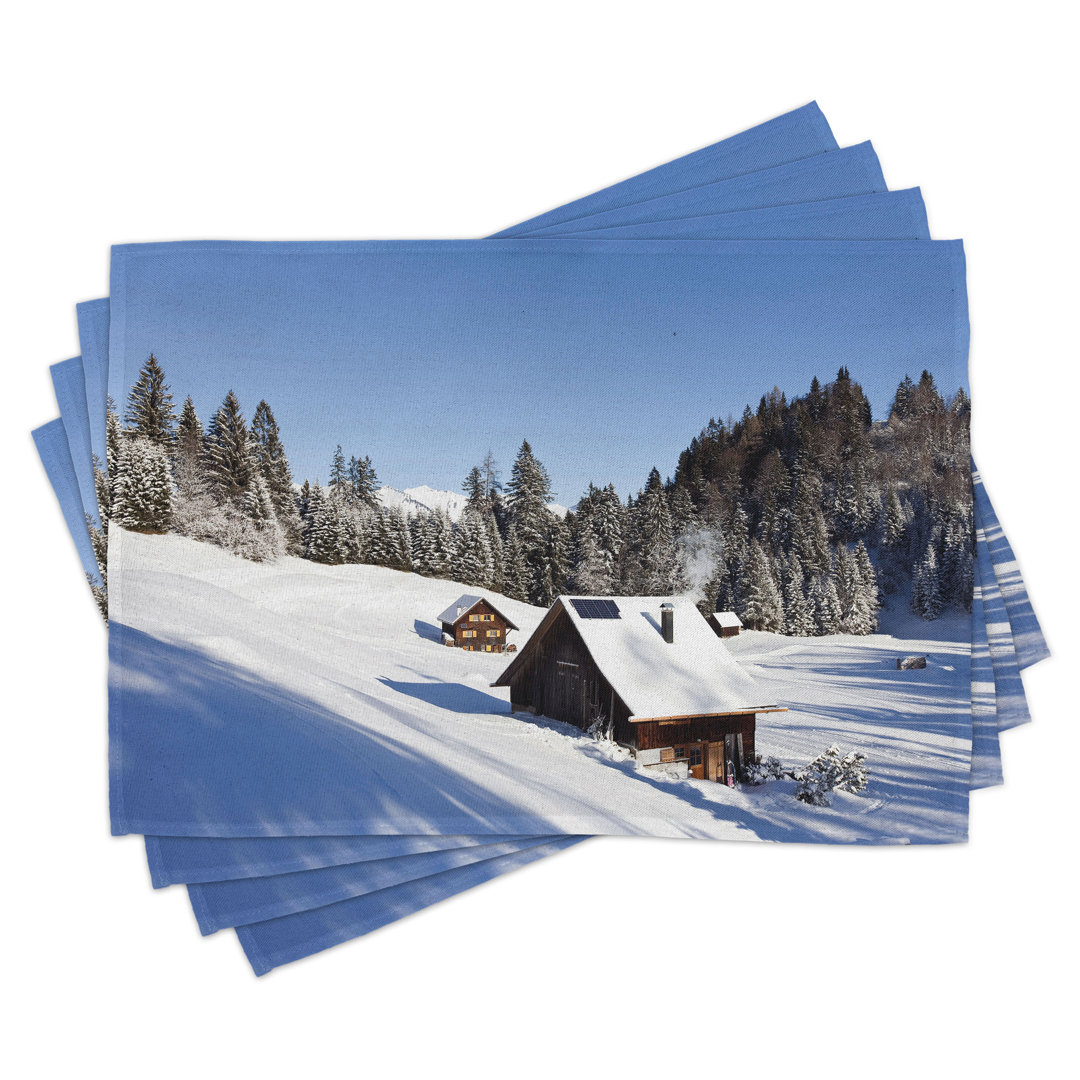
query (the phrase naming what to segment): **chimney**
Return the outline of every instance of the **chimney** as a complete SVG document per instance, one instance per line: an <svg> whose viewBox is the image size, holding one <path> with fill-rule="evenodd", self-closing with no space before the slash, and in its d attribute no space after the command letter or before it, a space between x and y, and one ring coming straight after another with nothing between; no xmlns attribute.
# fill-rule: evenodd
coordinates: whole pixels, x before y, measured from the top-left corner
<svg viewBox="0 0 1080 1080"><path fill-rule="evenodd" d="M665 642L669 643L673 643L674 637L674 606L670 603L663 603L661 606L661 623L662 631Z"/></svg>

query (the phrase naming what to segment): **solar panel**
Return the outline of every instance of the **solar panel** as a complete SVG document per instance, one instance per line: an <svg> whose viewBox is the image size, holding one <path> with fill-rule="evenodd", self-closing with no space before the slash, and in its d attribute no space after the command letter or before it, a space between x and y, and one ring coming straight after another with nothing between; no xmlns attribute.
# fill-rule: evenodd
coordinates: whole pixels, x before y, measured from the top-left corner
<svg viewBox="0 0 1080 1080"><path fill-rule="evenodd" d="M570 601L581 619L617 619L621 617L618 607L613 600L605 599L571 599Z"/></svg>

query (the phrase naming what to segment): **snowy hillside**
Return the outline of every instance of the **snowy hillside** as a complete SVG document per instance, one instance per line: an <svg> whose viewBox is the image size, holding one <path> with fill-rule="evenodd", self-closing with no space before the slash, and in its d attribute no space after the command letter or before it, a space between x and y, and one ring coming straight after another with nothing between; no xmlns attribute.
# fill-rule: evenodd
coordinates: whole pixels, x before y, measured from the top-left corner
<svg viewBox="0 0 1080 1080"><path fill-rule="evenodd" d="M188 538L127 533L116 527L112 547L114 696L123 682L124 762L147 763L157 782L145 785L139 772L114 774L115 798L131 831L163 831L172 819L230 824L253 833L295 832L626 833L761 840L927 842L961 839L965 834L971 727L967 618L897 621L899 636L792 638L748 631L730 649L761 685L764 696L792 709L758 719L758 749L793 767L833 744L866 752L873 777L864 796L837 794L828 809L796 802L790 780L736 790L705 781L667 779L644 772L620 749L596 743L570 726L509 712L507 691L489 686L508 658L443 647L434 618L465 589L457 584L365 565L324 566L297 559L257 565ZM543 610L491 595L521 630L510 639L523 643L543 616ZM928 653L927 669L897 672L894 658L909 653Z"/></svg>
<svg viewBox="0 0 1080 1080"><path fill-rule="evenodd" d="M466 498L463 494L435 489L425 485L400 490L384 484L376 493L381 504L388 507L401 507L407 515L425 511L445 510L453 521L458 520L466 504ZM559 517L565 517L568 509L552 502L547 507Z"/></svg>

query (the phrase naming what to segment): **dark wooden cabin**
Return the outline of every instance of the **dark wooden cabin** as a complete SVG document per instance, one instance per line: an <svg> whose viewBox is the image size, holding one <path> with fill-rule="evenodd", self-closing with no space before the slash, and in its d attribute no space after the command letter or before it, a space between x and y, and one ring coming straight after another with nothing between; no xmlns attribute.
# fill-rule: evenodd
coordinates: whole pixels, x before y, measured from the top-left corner
<svg viewBox="0 0 1080 1080"><path fill-rule="evenodd" d="M519 629L513 622L503 615L485 597L464 594L437 617L442 629L444 643L470 651L477 651L501 653L507 648L507 632Z"/></svg>
<svg viewBox="0 0 1080 1080"><path fill-rule="evenodd" d="M743 625L740 618L735 612L729 611L725 612L713 612L707 617L710 625L716 634L723 639L736 636L741 632Z"/></svg>
<svg viewBox="0 0 1080 1080"><path fill-rule="evenodd" d="M688 776L722 782L739 775L746 758L755 753L756 714L784 710L760 701L754 682L739 666L710 625L690 600L658 597L558 597L540 625L492 686L509 687L513 711L529 711L588 730L599 718L606 723L614 741L631 749L641 764L666 768L684 765Z"/></svg>

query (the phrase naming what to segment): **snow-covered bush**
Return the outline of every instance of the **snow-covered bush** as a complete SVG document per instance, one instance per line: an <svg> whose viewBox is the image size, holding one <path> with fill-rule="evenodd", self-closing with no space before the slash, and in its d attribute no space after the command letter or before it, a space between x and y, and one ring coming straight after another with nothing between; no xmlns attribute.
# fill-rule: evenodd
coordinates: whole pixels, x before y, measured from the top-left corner
<svg viewBox="0 0 1080 1080"><path fill-rule="evenodd" d="M261 526L230 504L219 504L207 493L203 492L191 498L178 497L174 505L172 517L172 531L193 539L214 544L252 561L261 562L273 561L285 553L286 542L284 532L276 519L272 517Z"/></svg>
<svg viewBox="0 0 1080 1080"><path fill-rule="evenodd" d="M842 790L857 794L865 790L869 781L869 770L865 763L866 755L857 751L853 751L842 759L841 764L843 775L837 787Z"/></svg>
<svg viewBox="0 0 1080 1080"><path fill-rule="evenodd" d="M770 780L780 779L784 773L781 763L776 757L770 756L763 758L761 754L756 754L746 760L744 764L744 778L746 783L752 786L762 785Z"/></svg>
<svg viewBox="0 0 1080 1080"><path fill-rule="evenodd" d="M866 789L869 777L869 771L865 763L865 755L855 750L842 758L839 749L835 744L793 774L797 784L796 798L811 805L820 806L829 806L828 794L836 789L859 793Z"/></svg>
<svg viewBox="0 0 1080 1080"><path fill-rule="evenodd" d="M592 722L586 730L587 735L600 742L613 742L613 725L609 717L605 713L600 713Z"/></svg>

